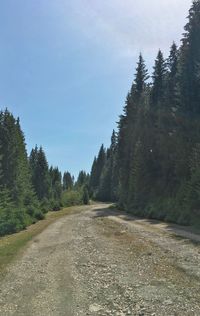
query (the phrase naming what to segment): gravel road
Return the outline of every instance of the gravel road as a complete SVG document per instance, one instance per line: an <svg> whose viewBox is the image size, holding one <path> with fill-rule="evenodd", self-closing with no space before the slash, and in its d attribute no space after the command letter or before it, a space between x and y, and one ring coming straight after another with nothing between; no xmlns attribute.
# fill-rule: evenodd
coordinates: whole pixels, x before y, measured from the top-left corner
<svg viewBox="0 0 200 316"><path fill-rule="evenodd" d="M105 204L98 204L94 206L88 206L84 212L63 217L51 225L31 242L21 258L10 266L8 272L0 285L0 315L54 316L61 315L65 316L110 315L118 316L135 315L167 316L178 315L200 315L200 249L199 236L175 225L168 225L154 221L140 220L113 210L109 210Z"/></svg>

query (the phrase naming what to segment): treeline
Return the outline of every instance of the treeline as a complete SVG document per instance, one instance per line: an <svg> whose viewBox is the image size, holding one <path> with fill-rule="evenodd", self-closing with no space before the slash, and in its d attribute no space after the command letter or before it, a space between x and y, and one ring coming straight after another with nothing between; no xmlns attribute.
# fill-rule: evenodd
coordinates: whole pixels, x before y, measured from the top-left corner
<svg viewBox="0 0 200 316"><path fill-rule="evenodd" d="M106 201L117 201L120 207L138 215L186 224L200 223L200 0L193 1L183 36L181 45L178 49L175 43L172 44L169 57L165 60L163 53L159 50L155 63L151 81L142 56L140 55L136 70L135 78L127 97L123 112L118 123L118 133L113 132L110 149L106 149L102 146L97 157L93 163L90 181L90 193L94 198Z"/></svg>
<svg viewBox="0 0 200 316"><path fill-rule="evenodd" d="M42 147L35 147L31 152L29 158L27 154L24 135L21 129L19 119L15 119L11 113L7 110L0 112L0 236L10 233L14 233L39 220L44 218L44 214L50 210L57 211L63 206L68 206L78 204L87 204L89 200L87 188L88 176L81 170L78 180L76 182L69 172L65 172L63 176L57 167L49 167L45 153Z"/></svg>

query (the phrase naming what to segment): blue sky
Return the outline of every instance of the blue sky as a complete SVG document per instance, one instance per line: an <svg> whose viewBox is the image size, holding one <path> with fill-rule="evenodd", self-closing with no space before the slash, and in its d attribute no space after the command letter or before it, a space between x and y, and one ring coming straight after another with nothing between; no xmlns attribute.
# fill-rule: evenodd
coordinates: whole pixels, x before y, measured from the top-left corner
<svg viewBox="0 0 200 316"><path fill-rule="evenodd" d="M167 55L173 39L179 44L191 0L62 0L0 0L0 109L7 107L16 115L20 117L22 126L26 139L28 152L36 144L44 146L49 163L59 167L62 171L67 170L76 175L81 168L90 171L91 163L101 144L109 145L112 129L116 127L116 122L124 104L125 98L132 81L139 52L142 51L150 72L159 47Z"/></svg>

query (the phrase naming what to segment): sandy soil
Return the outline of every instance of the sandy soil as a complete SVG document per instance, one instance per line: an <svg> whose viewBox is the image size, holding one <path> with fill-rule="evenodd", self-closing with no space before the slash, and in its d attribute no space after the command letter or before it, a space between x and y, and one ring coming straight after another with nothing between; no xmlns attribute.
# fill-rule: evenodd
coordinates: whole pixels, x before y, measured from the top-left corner
<svg viewBox="0 0 200 316"><path fill-rule="evenodd" d="M34 315L41 316L56 315L74 316L99 315L103 316L110 315L122 316L131 315L171 316L176 315L200 315L200 251L199 236L184 228L176 225L169 225L154 221L141 220L113 210L109 210L105 204L99 204L88 207L87 211L67 216L60 219L46 229L31 242L21 258L10 266L8 272L0 285L0 315Z"/></svg>

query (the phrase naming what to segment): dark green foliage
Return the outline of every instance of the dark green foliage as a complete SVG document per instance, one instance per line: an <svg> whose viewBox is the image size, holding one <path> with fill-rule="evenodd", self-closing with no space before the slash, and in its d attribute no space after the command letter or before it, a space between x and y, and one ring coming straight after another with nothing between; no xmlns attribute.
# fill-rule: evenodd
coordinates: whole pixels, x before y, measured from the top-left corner
<svg viewBox="0 0 200 316"><path fill-rule="evenodd" d="M105 164L106 158L106 152L104 146L102 145L99 151L97 158L95 157L93 164L91 173L90 178L89 184L91 196L95 198L97 193L98 188L100 184L100 180L101 174L103 170Z"/></svg>
<svg viewBox="0 0 200 316"><path fill-rule="evenodd" d="M194 1L192 6L189 12L189 20L185 27L185 32L184 37L182 40L182 45L180 49L179 75L179 86L178 84L179 92L179 102L180 110L185 112L192 117L195 114L200 113L200 79L199 75L200 71L200 35L200 1Z"/></svg>
<svg viewBox="0 0 200 316"><path fill-rule="evenodd" d="M40 216L42 218L41 211L38 211L39 204L32 187L31 178L25 144L24 136L21 130L19 119L16 120L10 112L7 110L0 112L0 233L1 235L18 231L24 228L29 224L35 221Z"/></svg>
<svg viewBox="0 0 200 316"><path fill-rule="evenodd" d="M85 186L83 189L83 203L84 205L88 205L89 203L89 195L87 187Z"/></svg>
<svg viewBox="0 0 200 316"><path fill-rule="evenodd" d="M99 157L95 158L92 168L90 182L90 189L94 197L104 201L112 200L111 196L118 200L119 206L138 215L185 224L191 224L200 223L200 89L200 0L195 0L191 7L181 47L177 48L174 42L171 47L169 57L165 60L161 51L159 50L155 63L152 79L152 83L147 83L148 75L142 56L140 55L133 84L127 96L126 103L118 124L119 131L115 141L114 152L110 147L107 151L101 146L101 152L104 150L104 158L101 166L98 170Z"/></svg>
<svg viewBox="0 0 200 316"><path fill-rule="evenodd" d="M75 184L75 188L79 189L83 187L83 186L87 186L89 182L89 176L90 178L89 173L88 175L85 171L81 170L79 173L77 180Z"/></svg>
<svg viewBox="0 0 200 316"><path fill-rule="evenodd" d="M66 190L71 190L73 188L74 184L74 177L72 176L71 175L69 172L64 172L63 179L63 188L64 192Z"/></svg>
<svg viewBox="0 0 200 316"><path fill-rule="evenodd" d="M166 85L165 79L166 81L166 63L163 56L162 52L159 50L155 63L153 75L153 85L151 93L151 104L153 107L157 107L162 103L164 102L164 98Z"/></svg>
<svg viewBox="0 0 200 316"><path fill-rule="evenodd" d="M49 171L50 181L50 194L52 202L52 207L51 205L52 210L56 211L60 209L61 205L62 187L62 175L58 168L57 167L55 168L51 167Z"/></svg>
<svg viewBox="0 0 200 316"><path fill-rule="evenodd" d="M2 189L1 187L0 194L0 236L3 236L4 234L13 233L23 228L24 228L25 219L25 215L23 211L20 212L15 209L14 208L14 204L11 200L10 196L9 195L9 191L6 189Z"/></svg>
<svg viewBox="0 0 200 316"><path fill-rule="evenodd" d="M28 160L26 149L24 136L20 126L19 119L15 119L11 113L7 110L0 112L0 236L7 234L17 232L29 225L44 218L44 213L50 210L57 210L61 208L62 186L62 176L58 169L51 167L49 170L47 159L42 147L33 149Z"/></svg>
<svg viewBox="0 0 200 316"><path fill-rule="evenodd" d="M104 164L102 169L98 187L94 192L93 194L93 198L104 201L113 201L113 202L117 200L118 190L118 181L117 160L117 137L115 132L113 129L110 148L106 151L106 155L104 159ZM102 147L99 151L101 152Z"/></svg>
<svg viewBox="0 0 200 316"><path fill-rule="evenodd" d="M121 207L127 207L127 202L129 199L129 195L128 189L130 182L130 171L132 168L132 157L134 153L135 149L135 145L140 132L143 118L146 113L143 113L142 110L147 111L148 109L143 105L146 105L146 91L148 90L148 86L146 82L148 78L147 72L143 58L140 53L138 64L136 70L135 79L131 88L131 92L128 94L125 107L124 108L124 114L120 116L120 120L118 125L119 129L118 138L117 158L117 162L119 178L119 203Z"/></svg>
<svg viewBox="0 0 200 316"><path fill-rule="evenodd" d="M49 171L48 163L43 148L41 147L38 149L36 145L35 149L32 149L29 160L32 177L32 180L33 186L39 200L40 201L41 201L45 198L50 198L51 182Z"/></svg>
<svg viewBox="0 0 200 316"><path fill-rule="evenodd" d="M62 207L61 199L63 188L62 179L62 175L58 168L48 167L48 164L45 153L42 147L38 148L37 145L31 152L29 159L29 163L32 177L32 181L37 197L40 202L41 208L44 214L50 210L57 211Z"/></svg>

